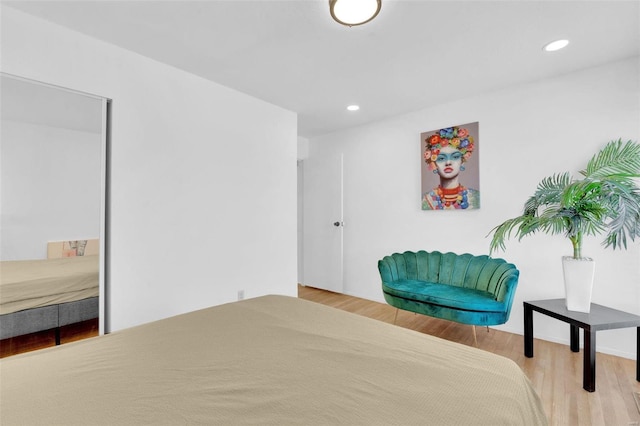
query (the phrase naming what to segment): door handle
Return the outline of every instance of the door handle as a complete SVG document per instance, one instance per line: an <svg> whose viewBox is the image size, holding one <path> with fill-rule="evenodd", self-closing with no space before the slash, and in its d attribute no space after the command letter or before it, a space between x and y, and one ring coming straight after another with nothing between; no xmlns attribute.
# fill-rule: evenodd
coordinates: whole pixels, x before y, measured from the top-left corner
<svg viewBox="0 0 640 426"><path fill-rule="evenodd" d="M343 223L339 221L337 221L333 223L334 226L339 227L343 225Z"/></svg>

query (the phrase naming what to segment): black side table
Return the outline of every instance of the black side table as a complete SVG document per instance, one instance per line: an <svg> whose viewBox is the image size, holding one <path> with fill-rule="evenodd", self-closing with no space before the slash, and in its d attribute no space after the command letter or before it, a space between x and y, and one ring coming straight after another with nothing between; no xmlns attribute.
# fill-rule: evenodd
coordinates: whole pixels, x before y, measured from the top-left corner
<svg viewBox="0 0 640 426"><path fill-rule="evenodd" d="M579 327L584 330L583 379L583 388L590 392L595 392L596 356L596 331L633 327L637 327L636 354L636 380L640 382L640 316L617 310L596 304L591 304L590 313L575 312L567 310L564 299L552 299L524 302L524 351L526 357L533 358L533 310L570 324L570 347L573 352L579 352Z"/></svg>

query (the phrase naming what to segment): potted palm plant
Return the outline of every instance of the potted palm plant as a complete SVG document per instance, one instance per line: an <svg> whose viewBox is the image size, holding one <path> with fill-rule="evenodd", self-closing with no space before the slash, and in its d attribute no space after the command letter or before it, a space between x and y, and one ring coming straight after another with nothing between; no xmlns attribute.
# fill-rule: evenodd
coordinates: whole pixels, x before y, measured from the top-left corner
<svg viewBox="0 0 640 426"><path fill-rule="evenodd" d="M539 183L534 194L525 202L523 214L505 221L491 230L493 236L490 245L490 252L506 249L505 242L514 232L519 240L526 236L541 232L553 235L562 234L570 240L573 248L573 256L563 256L563 263L567 308L574 311L589 312L595 262L590 258L582 256L582 244L584 236L605 234L604 247L626 249L628 239L633 240L640 235L640 189L636 180L640 175L640 145L633 141L624 142L620 139L610 142L591 158L585 170L579 171L583 178L575 181L568 171L545 178Z"/></svg>

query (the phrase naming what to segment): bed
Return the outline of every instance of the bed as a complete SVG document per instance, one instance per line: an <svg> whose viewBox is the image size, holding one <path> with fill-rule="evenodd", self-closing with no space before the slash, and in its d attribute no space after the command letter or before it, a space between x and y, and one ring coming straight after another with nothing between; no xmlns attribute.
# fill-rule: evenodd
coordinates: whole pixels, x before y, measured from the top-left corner
<svg viewBox="0 0 640 426"><path fill-rule="evenodd" d="M547 422L540 400L525 375L513 361L493 354L294 297L269 295L217 306L150 323L105 335L0 360L0 424L5 425L35 424L85 425L268 424L433 425L543 425Z"/></svg>
<svg viewBox="0 0 640 426"><path fill-rule="evenodd" d="M52 329L56 329L56 343L59 344L59 328L71 324L97 318L99 314L99 255L90 253L68 257L55 257L51 249L58 243L50 243L49 253L51 259L0 261L0 340L36 332ZM68 250L65 255L70 256Z"/></svg>

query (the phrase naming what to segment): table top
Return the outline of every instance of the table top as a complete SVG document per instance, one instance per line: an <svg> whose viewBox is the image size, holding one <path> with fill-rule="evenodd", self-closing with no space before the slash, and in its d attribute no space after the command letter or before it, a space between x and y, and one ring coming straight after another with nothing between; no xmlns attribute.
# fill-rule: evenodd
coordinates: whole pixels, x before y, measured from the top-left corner
<svg viewBox="0 0 640 426"><path fill-rule="evenodd" d="M555 318L589 330L601 330L632 327L640 327L640 316L600 305L592 303L589 313L573 311L569 311L566 307L565 299L546 299L548 300L525 301L524 306L528 305L534 310L545 314Z"/></svg>

